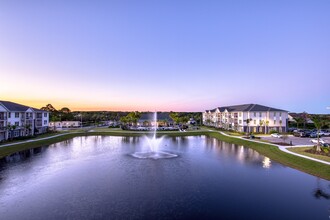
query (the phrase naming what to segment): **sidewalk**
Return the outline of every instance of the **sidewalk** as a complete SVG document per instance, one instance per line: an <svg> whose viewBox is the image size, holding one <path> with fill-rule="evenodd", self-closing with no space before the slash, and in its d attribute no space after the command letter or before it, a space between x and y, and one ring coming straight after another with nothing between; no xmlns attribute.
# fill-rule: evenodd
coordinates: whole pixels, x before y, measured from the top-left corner
<svg viewBox="0 0 330 220"><path fill-rule="evenodd" d="M330 165L330 162L325 161L310 157L293 152L292 152L286 149L289 148L293 147L291 146L283 146L270 143L263 142L255 140L248 139L244 139L244 140L252 142L266 144L278 147L280 150L286 153L288 153L296 156L303 157L303 158L311 160L325 164ZM225 136L227 136L233 138L242 139L242 137L238 137L229 135L223 132L218 131L220 132L219 133ZM307 147L311 145L300 145L298 146L293 146L296 147ZM211 129L210 131L212 131Z"/></svg>
<svg viewBox="0 0 330 220"><path fill-rule="evenodd" d="M18 142L6 144L0 145L0 148L14 145L26 143L34 142L42 140L50 139L55 137L64 136L62 135L73 134L71 133L64 133L60 134L52 136L41 138L40 138L29 140Z"/></svg>

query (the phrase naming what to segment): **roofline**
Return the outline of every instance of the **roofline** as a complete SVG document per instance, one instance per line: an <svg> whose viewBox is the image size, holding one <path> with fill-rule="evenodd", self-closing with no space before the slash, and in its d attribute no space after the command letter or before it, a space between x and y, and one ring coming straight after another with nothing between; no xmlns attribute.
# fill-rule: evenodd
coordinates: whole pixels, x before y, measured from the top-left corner
<svg viewBox="0 0 330 220"><path fill-rule="evenodd" d="M0 102L1 106L5 108L9 113L11 111L9 110L8 109L5 105L4 106L0 100Z"/></svg>

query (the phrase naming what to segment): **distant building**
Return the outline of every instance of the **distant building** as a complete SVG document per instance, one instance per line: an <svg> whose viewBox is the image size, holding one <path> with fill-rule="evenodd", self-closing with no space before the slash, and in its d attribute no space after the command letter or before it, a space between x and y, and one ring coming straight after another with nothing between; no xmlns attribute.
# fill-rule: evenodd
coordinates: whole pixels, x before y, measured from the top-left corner
<svg viewBox="0 0 330 220"><path fill-rule="evenodd" d="M155 126L154 119L154 113L152 112L146 112L148 113L143 113L137 123L137 126L146 127L150 127ZM169 113L167 112L157 112L157 126L172 126L173 124L173 120L169 117Z"/></svg>
<svg viewBox="0 0 330 220"><path fill-rule="evenodd" d="M253 132L268 133L273 130L280 132L285 132L287 129L288 111L256 104L247 104L243 105L239 105L219 107L211 110L206 110L203 114L203 124L219 128L235 130L241 132Z"/></svg>
<svg viewBox="0 0 330 220"><path fill-rule="evenodd" d="M23 105L8 101L0 101L0 141L23 136L27 136L44 133L47 131L49 120L49 112Z"/></svg>
<svg viewBox="0 0 330 220"><path fill-rule="evenodd" d="M49 122L49 128L53 130L65 128L76 128L81 127L81 122L79 121L57 121L55 122Z"/></svg>

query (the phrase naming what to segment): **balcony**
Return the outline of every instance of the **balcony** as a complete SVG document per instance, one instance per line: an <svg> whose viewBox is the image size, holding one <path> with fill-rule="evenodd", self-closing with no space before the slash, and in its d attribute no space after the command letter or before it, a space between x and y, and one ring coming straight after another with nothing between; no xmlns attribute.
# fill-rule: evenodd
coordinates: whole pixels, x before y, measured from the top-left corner
<svg viewBox="0 0 330 220"><path fill-rule="evenodd" d="M7 120L7 116L3 114L0 114L0 120Z"/></svg>

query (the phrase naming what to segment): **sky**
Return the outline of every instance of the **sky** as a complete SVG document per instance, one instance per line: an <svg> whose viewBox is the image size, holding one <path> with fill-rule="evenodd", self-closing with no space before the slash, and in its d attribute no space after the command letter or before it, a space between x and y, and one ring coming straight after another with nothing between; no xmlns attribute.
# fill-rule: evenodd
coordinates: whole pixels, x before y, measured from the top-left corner
<svg viewBox="0 0 330 220"><path fill-rule="evenodd" d="M330 0L221 0L211 1L177 0L129 1L125 0L91 1L78 0L52 1L0 0L0 100L7 100L37 107L42 107L49 103L57 108L68 107L72 110L171 111L202 111L220 106L229 105L255 103L283 109L291 112L330 113L330 66Z"/></svg>

